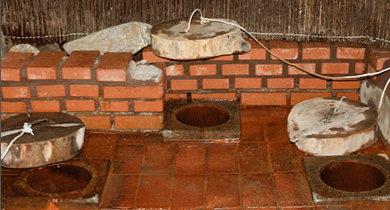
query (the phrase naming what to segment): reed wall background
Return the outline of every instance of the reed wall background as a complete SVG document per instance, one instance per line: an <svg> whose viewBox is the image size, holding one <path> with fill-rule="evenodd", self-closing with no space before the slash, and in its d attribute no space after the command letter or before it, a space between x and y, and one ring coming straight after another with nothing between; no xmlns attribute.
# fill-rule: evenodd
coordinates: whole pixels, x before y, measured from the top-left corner
<svg viewBox="0 0 390 210"><path fill-rule="evenodd" d="M236 21L249 31L259 33L256 35L259 39L266 40L306 41L325 42L341 42L367 44L371 44L381 47L390 48L390 0L251 0L125 0L1 0L1 27L5 35L14 43L33 43L42 44L54 42L63 43L105 28L132 21L144 22L153 25L159 22L181 17L189 16L194 9L199 8L203 11L204 16L209 17L228 18Z"/></svg>

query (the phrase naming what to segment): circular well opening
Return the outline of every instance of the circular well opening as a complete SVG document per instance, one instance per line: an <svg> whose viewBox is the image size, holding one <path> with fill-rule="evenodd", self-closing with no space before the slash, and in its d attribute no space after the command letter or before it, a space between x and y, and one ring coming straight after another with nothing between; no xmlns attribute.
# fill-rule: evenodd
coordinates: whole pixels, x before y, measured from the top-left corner
<svg viewBox="0 0 390 210"><path fill-rule="evenodd" d="M34 189L41 192L48 193L64 193L74 191L80 189L84 187L89 183L91 179L91 175L89 171L84 168L79 166L69 165L54 165L42 167L32 171L28 176L27 179L28 184Z"/></svg>
<svg viewBox="0 0 390 210"><path fill-rule="evenodd" d="M193 106L188 106L180 110L176 113L176 119L180 122L187 125L192 126L200 127L201 128L206 127L210 127L220 125L227 122L230 118L230 115L228 111L221 107L209 105L195 105Z"/></svg>
<svg viewBox="0 0 390 210"><path fill-rule="evenodd" d="M377 167L369 163L364 162L350 161L337 161L328 164L323 167L320 173L320 176L323 182L332 187L341 190L351 192L357 192L370 191L378 188L382 186L386 181L386 177L383 171Z"/></svg>

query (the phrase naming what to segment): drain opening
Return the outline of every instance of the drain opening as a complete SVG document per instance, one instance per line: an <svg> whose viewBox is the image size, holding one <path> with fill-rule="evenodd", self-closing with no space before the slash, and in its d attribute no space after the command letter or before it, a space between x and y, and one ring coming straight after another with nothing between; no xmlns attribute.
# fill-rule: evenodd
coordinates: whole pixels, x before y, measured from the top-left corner
<svg viewBox="0 0 390 210"><path fill-rule="evenodd" d="M190 106L178 111L176 115L177 120L182 123L190 126L194 126L202 128L205 127L210 127L220 125L227 122L229 120L230 116L228 112L224 109L220 107L204 105L197 105L195 106Z"/></svg>
<svg viewBox="0 0 390 210"><path fill-rule="evenodd" d="M341 190L351 192L357 192L370 191L376 189L380 187L385 183L386 179L385 174L378 168L368 163L363 162L341 161L336 161L338 162L333 162L323 167L321 173L320 171L320 176L323 182L332 187Z"/></svg>
<svg viewBox="0 0 390 210"><path fill-rule="evenodd" d="M84 187L89 183L91 179L91 175L89 171L79 166L67 165L55 165L51 166L47 166L37 169L33 171L28 175L27 180L28 184L34 189L41 192L48 193L64 193L69 192L80 189Z"/></svg>

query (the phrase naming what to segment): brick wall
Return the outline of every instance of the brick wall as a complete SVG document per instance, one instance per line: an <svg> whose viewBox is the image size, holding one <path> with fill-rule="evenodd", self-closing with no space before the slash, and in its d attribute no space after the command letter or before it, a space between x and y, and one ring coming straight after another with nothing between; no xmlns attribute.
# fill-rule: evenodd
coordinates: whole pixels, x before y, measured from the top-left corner
<svg viewBox="0 0 390 210"><path fill-rule="evenodd" d="M8 53L1 58L1 91L2 95L1 108L2 119L15 114L30 112L66 112L82 118L87 124L87 129L108 130L149 130L162 129L164 100L186 99L189 92L193 100L239 100L242 105L293 105L310 98L328 96L344 96L358 101L360 81L328 81L315 78L280 62L251 40L252 50L246 54L221 56L217 58L191 61L172 61L155 56L149 46L142 51L143 58L154 64L163 70L164 74L162 81L156 84L142 84L132 81L126 69L132 57L130 53L107 53L102 56L96 51L75 51L68 57L65 52L42 52L36 56L29 53ZM346 44L305 43L270 41L262 42L279 56L310 71L322 74L338 76L353 75L367 71L367 68L379 69L388 54L371 52L367 46Z"/></svg>

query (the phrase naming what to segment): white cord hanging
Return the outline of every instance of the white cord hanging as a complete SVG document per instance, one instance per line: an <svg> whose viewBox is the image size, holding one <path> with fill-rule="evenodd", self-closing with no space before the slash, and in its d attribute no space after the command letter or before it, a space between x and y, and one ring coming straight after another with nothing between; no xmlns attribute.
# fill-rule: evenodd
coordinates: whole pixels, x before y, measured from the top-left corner
<svg viewBox="0 0 390 210"><path fill-rule="evenodd" d="M9 150L15 141L25 134L26 133L31 133L29 134L34 135L32 127L32 124L28 123L24 123L23 128L21 129L17 129L22 132L12 140L11 140L9 144L5 150L1 157L1 161L2 161L9 151ZM8 135L10 135L9 133Z"/></svg>

